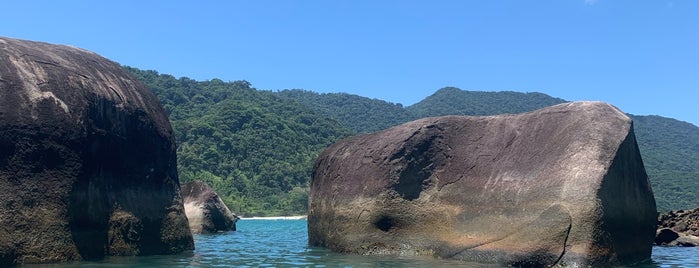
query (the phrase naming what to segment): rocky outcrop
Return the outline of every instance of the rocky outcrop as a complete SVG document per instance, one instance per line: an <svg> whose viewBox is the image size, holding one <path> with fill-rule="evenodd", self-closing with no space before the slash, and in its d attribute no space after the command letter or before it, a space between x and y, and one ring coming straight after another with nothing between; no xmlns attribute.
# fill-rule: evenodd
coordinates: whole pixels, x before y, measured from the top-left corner
<svg viewBox="0 0 699 268"><path fill-rule="evenodd" d="M352 137L332 145L318 157L312 176L308 221L309 245L326 247L339 252L366 254L426 255L444 258L499 263L505 265L543 267L554 265L583 265L602 266L634 263L649 259L656 228L657 215L654 199L636 142L630 118L614 107L601 102L577 102L558 105L524 114L483 117L451 116L421 119L372 134Z"/></svg>
<svg viewBox="0 0 699 268"><path fill-rule="evenodd" d="M1 264L59 262L100 258L107 255L139 255L176 253L193 248L193 241L183 209L176 167L175 146L171 127L163 109L153 94L116 64L92 52L72 47L0 37L0 227L0 260Z"/></svg>
<svg viewBox="0 0 699 268"><path fill-rule="evenodd" d="M236 231L236 223L239 218L231 212L214 190L204 182L200 181L193 181L182 185L182 191L184 202L185 212L189 221L190 230L195 234L204 233L212 233L230 231Z"/></svg>
<svg viewBox="0 0 699 268"><path fill-rule="evenodd" d="M699 208L691 210L684 210L672 211L662 214L658 218L658 230L656 234L655 242L657 245L670 246L688 246L690 247L699 246Z"/></svg>

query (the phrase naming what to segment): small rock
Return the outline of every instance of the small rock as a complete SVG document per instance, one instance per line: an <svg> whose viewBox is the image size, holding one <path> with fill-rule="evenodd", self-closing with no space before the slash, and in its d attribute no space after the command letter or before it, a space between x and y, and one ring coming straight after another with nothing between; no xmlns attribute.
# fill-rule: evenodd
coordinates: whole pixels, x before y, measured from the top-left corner
<svg viewBox="0 0 699 268"><path fill-rule="evenodd" d="M656 245L668 245L673 241L674 241L680 237L679 234L671 229L667 228L664 228L657 231L656 237L654 241Z"/></svg>
<svg viewBox="0 0 699 268"><path fill-rule="evenodd" d="M214 190L204 182L200 181L192 181L181 186L184 202L185 212L189 221L190 229L192 233L213 233L227 231L236 231L236 221L240 218L231 212Z"/></svg>
<svg viewBox="0 0 699 268"><path fill-rule="evenodd" d="M699 246L699 237L691 235L680 235L676 240L678 246L687 247L694 247Z"/></svg>
<svg viewBox="0 0 699 268"><path fill-rule="evenodd" d="M679 236L674 242L667 242L662 245L673 246L696 246L697 244L695 239L699 234L699 208L691 210L684 210L672 211L659 215L658 220L658 229L659 227L658 236L663 229L670 229ZM658 240L656 236L656 245Z"/></svg>

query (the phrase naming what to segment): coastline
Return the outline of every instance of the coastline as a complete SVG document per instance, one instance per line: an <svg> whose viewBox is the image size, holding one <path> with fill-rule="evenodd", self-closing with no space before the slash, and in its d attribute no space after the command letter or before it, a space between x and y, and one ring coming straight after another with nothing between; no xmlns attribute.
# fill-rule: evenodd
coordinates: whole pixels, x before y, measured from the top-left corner
<svg viewBox="0 0 699 268"><path fill-rule="evenodd" d="M300 220L304 219L304 220L308 217L305 215L298 215L294 216L282 216L262 217L241 217L240 220Z"/></svg>

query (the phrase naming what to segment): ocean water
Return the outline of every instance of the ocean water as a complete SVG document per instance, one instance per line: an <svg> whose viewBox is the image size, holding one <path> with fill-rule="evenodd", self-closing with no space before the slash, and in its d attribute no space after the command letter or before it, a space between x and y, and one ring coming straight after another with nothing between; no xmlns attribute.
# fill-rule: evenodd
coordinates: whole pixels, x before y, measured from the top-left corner
<svg viewBox="0 0 699 268"><path fill-rule="evenodd" d="M240 220L237 225L239 231L209 235L195 235L195 251L177 255L137 257L112 257L96 262L83 262L55 265L30 265L29 267L71 268L76 267L215 267L455 267L453 266L478 268L485 267L500 267L492 264L468 263L428 258L382 256L363 256L338 254L322 248L307 247L307 233L306 220ZM652 262L634 268L685 267L699 267L699 248L683 248L653 247Z"/></svg>

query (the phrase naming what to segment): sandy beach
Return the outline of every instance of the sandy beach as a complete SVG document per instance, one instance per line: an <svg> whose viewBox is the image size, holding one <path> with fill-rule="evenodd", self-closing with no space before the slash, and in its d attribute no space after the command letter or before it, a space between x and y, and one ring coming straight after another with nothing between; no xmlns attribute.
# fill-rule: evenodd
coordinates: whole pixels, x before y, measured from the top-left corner
<svg viewBox="0 0 699 268"><path fill-rule="evenodd" d="M298 215L296 216L285 216L265 217L241 217L240 220L298 220L305 219L308 217L305 215Z"/></svg>

